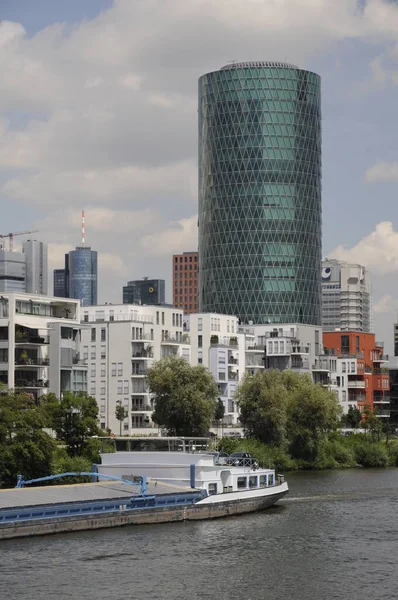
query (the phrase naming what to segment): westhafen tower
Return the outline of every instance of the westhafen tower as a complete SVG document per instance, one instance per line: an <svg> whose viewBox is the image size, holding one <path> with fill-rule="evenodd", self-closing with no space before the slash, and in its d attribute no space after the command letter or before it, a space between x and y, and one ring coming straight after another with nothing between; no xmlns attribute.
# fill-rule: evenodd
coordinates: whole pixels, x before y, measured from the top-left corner
<svg viewBox="0 0 398 600"><path fill-rule="evenodd" d="M237 315L245 323L303 323L319 326L321 321L321 84L319 75L286 63L261 61L229 64L217 71L203 75L199 81L199 235L200 311Z"/></svg>

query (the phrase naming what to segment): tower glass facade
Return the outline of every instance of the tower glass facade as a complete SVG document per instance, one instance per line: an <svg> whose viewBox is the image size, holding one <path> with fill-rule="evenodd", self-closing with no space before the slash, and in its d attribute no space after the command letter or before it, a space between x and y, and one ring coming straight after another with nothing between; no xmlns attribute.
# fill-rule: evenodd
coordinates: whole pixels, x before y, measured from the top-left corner
<svg viewBox="0 0 398 600"><path fill-rule="evenodd" d="M238 315L244 322L321 324L321 109L320 76L285 63L252 62L233 64L201 77L199 81L199 226L200 312L212 312Z"/></svg>
<svg viewBox="0 0 398 600"><path fill-rule="evenodd" d="M69 298L80 299L82 306L97 305L97 251L92 251L90 247L79 247L69 253Z"/></svg>

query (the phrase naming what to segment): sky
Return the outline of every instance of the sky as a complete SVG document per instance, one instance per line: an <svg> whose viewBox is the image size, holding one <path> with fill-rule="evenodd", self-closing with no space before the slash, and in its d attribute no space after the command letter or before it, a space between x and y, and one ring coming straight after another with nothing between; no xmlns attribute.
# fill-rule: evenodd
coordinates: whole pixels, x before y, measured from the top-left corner
<svg viewBox="0 0 398 600"><path fill-rule="evenodd" d="M282 60L319 73L322 79L323 197L323 256L359 263L369 268L372 277L376 335L392 351L392 325L398 314L398 128L397 123L398 87L398 2L391 0L168 0L0 0L0 233L37 229L36 238L48 242L50 269L63 267L63 254L80 243L80 210L85 209L86 242L99 252L99 302L121 302L123 282L144 276L164 278L171 300L171 254L197 249L197 79L204 73L218 69L231 60Z"/></svg>

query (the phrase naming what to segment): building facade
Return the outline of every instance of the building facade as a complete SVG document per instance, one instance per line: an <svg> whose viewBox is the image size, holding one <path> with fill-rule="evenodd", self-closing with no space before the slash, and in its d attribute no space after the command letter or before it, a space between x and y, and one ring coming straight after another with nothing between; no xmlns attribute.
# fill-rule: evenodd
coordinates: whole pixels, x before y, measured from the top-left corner
<svg viewBox="0 0 398 600"><path fill-rule="evenodd" d="M82 306L89 306L97 304L98 296L98 259L97 252L86 246L81 246L65 255L65 268L54 270L54 286L53 291L55 297L66 297L80 300Z"/></svg>
<svg viewBox="0 0 398 600"><path fill-rule="evenodd" d="M285 63L252 62L231 64L201 77L199 83L199 311L237 315L243 323L299 323L319 326L321 322L321 284L319 273L321 262L321 129L320 76Z"/></svg>
<svg viewBox="0 0 398 600"><path fill-rule="evenodd" d="M4 250L0 250L0 292L25 292L26 288L26 256L21 252L16 252Z"/></svg>
<svg viewBox="0 0 398 600"><path fill-rule="evenodd" d="M23 243L23 252L25 256L26 266L26 285L25 290L27 293L36 294L47 296L48 292L48 254L47 245L42 242L35 240L28 240Z"/></svg>
<svg viewBox="0 0 398 600"><path fill-rule="evenodd" d="M156 427L150 418L154 409L154 400L148 388L147 375L148 368L157 360L170 355L180 356L191 362L189 335L183 329L183 311L165 306L145 306L122 304L87 307L82 308L83 323L87 328L82 330L82 355L88 366L89 393L96 398L99 407L100 425L102 429L111 429L113 433L134 434L140 429L152 429ZM126 418L120 424L116 417L116 407L120 404L125 408Z"/></svg>
<svg viewBox="0 0 398 600"><path fill-rule="evenodd" d="M353 332L348 331L324 332L323 337L324 350L326 355L333 356L338 359L335 375L337 395L346 413L350 405L356 406L361 409L366 405L379 416L385 418L390 416L390 398L389 394L390 386L388 370L385 366L389 358L384 355L384 343L376 341L375 335L371 333Z"/></svg>
<svg viewBox="0 0 398 600"><path fill-rule="evenodd" d="M59 299L36 295L33 300L30 294L20 293L4 293L0 299L0 381L9 388L22 390L30 394L37 400L41 395L52 392L59 398L63 392L70 391L74 393L87 391L87 367L83 362L80 355L80 346L81 330L79 301Z"/></svg>
<svg viewBox="0 0 398 600"><path fill-rule="evenodd" d="M165 280L161 279L153 279L143 278L145 279L129 281L126 286L123 286L123 304L157 305L165 305Z"/></svg>
<svg viewBox="0 0 398 600"><path fill-rule="evenodd" d="M185 314L197 313L199 309L199 252L185 252L182 254L173 255L172 261L173 293L173 306L181 308Z"/></svg>
<svg viewBox="0 0 398 600"><path fill-rule="evenodd" d="M362 266L332 259L322 260L322 325L323 331L334 331L338 329L345 331L371 332L373 328L372 307L372 297L370 277L368 271Z"/></svg>

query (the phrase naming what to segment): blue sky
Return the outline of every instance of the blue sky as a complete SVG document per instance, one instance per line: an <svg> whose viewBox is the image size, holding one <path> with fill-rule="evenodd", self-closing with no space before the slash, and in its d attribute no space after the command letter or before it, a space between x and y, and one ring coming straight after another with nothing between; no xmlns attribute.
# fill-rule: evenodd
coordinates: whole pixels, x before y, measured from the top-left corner
<svg viewBox="0 0 398 600"><path fill-rule="evenodd" d="M376 333L391 347L392 323L398 311L398 217L397 213L398 159L396 115L398 80L398 5L388 0L368 0L362 14L354 0L276 0L272 3L255 0L190 0L189 4L173 0L101 0L2 0L0 15L0 181L1 231L39 229L38 237L50 243L51 268L62 263L62 254L79 241L80 209L86 208L86 240L102 253L100 301L120 301L123 281L144 276L165 277L170 286L170 254L196 247L197 190L196 185L196 104L197 78L206 71L217 69L230 60L286 60L315 71L322 76L323 143L323 255L364 263L371 271L374 287Z"/></svg>

